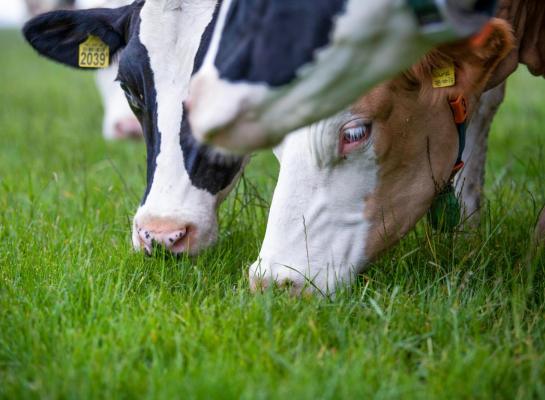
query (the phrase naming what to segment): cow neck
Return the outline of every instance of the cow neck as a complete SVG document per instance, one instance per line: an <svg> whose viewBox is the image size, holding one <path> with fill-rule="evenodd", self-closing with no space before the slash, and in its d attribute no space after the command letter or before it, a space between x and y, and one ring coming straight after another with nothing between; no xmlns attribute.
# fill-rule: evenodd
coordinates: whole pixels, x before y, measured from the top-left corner
<svg viewBox="0 0 545 400"><path fill-rule="evenodd" d="M461 209L460 204L454 190L454 180L459 171L464 168L463 154L465 147L467 123L467 102L466 98L463 94L449 100L449 104L453 114L454 123L456 124L459 142L459 147L457 159L451 173L449 181L435 197L428 213L428 218L433 228L438 231L445 232L454 232L461 220Z"/></svg>

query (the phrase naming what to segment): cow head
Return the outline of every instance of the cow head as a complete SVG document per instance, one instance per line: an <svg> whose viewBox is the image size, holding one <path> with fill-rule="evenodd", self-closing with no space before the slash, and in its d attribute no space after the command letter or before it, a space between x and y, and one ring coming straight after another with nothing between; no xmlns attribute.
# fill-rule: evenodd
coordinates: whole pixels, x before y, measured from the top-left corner
<svg viewBox="0 0 545 400"><path fill-rule="evenodd" d="M449 182L459 149L459 137L449 100L462 94L468 98L470 114L496 66L512 47L513 37L506 23L496 20L490 27L487 36L476 43L445 47L435 51L400 77L380 85L363 97L350 108L334 117L303 129L287 137L276 153L281 165L279 178L272 202L267 230L259 259L250 269L250 278L253 288L274 283L286 283L298 290L317 288L324 292L334 292L336 285L348 282L372 260L399 240L425 215L437 193ZM454 63L456 70L456 85L448 88L432 88L432 70Z"/></svg>
<svg viewBox="0 0 545 400"><path fill-rule="evenodd" d="M160 245L175 254L186 252L193 253L213 243L217 234L216 207L235 182L243 164L243 159L233 159L229 165L215 162L208 157L208 149L196 143L186 118L183 103L188 93L189 80L194 70L199 67L210 38L216 14L217 0L190 1L186 0L139 0L128 6L112 9L98 9L47 13L32 20L24 28L25 37L38 52L52 59L78 68L78 47L92 35L99 38L109 47L110 56L119 60L118 79L133 111L142 125L147 147L147 187L141 204L135 217L132 236L134 247L150 253L155 244Z"/></svg>
<svg viewBox="0 0 545 400"><path fill-rule="evenodd" d="M247 152L276 144L289 132L328 117L348 106L377 83L391 78L415 62L438 43L474 34L489 17L494 8L495 0L446 1L442 0L423 2L389 0L369 1L362 5L362 0L307 0L287 1L265 0L225 0L223 4L212 44L203 67L193 79L190 102L190 120L196 137L201 141L221 146L236 152ZM450 26L457 34L437 34L445 26Z"/></svg>

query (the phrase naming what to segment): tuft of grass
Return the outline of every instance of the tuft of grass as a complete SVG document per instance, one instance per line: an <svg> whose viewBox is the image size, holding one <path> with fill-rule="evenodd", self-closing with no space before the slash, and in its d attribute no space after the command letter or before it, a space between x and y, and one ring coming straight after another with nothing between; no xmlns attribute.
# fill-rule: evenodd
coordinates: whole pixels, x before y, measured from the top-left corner
<svg viewBox="0 0 545 400"><path fill-rule="evenodd" d="M218 246L196 258L144 257L131 251L129 240L130 222L145 185L145 150L142 143L105 143L100 136L101 108L91 75L58 66L36 57L15 32L1 32L0 165L0 398L219 398L264 399L287 398L491 398L506 399L545 398L545 291L545 251L530 252L530 234L541 205L545 203L545 162L543 155L545 116L545 84L522 70L511 79L508 98L494 125L491 142L486 204L480 229L451 235L434 233L423 223L336 299L290 297L286 292L273 290L253 296L248 290L247 267L258 256L277 168L271 154L256 156L241 184L221 209L221 236Z"/></svg>

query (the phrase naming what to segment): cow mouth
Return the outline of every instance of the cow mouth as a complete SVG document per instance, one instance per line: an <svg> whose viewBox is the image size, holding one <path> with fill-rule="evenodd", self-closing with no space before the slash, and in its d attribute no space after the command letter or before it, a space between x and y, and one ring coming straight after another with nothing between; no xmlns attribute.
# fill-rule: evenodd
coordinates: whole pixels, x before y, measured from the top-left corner
<svg viewBox="0 0 545 400"><path fill-rule="evenodd" d="M186 254L190 254L196 250L196 236L195 238L196 232L194 227L187 227L175 233L149 231L137 230L137 234L138 236L136 248L138 250L143 250L146 256L151 257L158 255L165 254L177 257Z"/></svg>

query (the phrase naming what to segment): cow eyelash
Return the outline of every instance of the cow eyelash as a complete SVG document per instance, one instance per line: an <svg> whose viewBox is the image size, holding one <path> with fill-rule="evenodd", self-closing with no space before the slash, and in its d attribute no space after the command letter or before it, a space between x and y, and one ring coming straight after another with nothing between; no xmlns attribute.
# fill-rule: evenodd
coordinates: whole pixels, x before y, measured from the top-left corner
<svg viewBox="0 0 545 400"><path fill-rule="evenodd" d="M350 143L358 142L359 141L365 137L370 127L366 126L362 125L363 126L359 126L350 128L346 128L343 132L343 138L345 142Z"/></svg>
<svg viewBox="0 0 545 400"><path fill-rule="evenodd" d="M369 122L360 119L356 119L349 122L344 125L340 130L343 143L355 143L367 138L370 134L372 129L372 124Z"/></svg>
<svg viewBox="0 0 545 400"><path fill-rule="evenodd" d="M355 119L348 122L340 128L340 153L344 156L360 147L362 144L367 142L371 135L372 129L372 123L362 119Z"/></svg>

